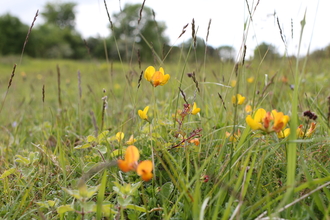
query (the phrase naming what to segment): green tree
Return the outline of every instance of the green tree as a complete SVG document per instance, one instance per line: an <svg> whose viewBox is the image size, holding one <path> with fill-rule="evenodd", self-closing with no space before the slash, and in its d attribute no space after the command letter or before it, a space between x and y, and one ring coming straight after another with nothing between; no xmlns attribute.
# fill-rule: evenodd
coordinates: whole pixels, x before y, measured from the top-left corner
<svg viewBox="0 0 330 220"><path fill-rule="evenodd" d="M254 58L257 59L261 59L265 58L265 60L271 60L279 58L280 56L277 51L275 47L273 45L263 42L255 48L254 53Z"/></svg>
<svg viewBox="0 0 330 220"><path fill-rule="evenodd" d="M36 52L38 56L46 57L51 58L69 58L78 59L82 58L87 57L88 54L81 36L75 29L75 9L76 3L47 3L43 13L41 13L46 22L42 25L35 31L37 36L37 40L39 43L38 48Z"/></svg>
<svg viewBox="0 0 330 220"><path fill-rule="evenodd" d="M25 40L28 30L29 27L21 22L18 18L10 15L11 14L5 14L7 15L0 16L0 54L4 55L15 54L20 54L22 50L23 44Z"/></svg>
<svg viewBox="0 0 330 220"><path fill-rule="evenodd" d="M76 7L76 3L69 2L67 3L47 3L44 8L43 13L40 14L45 18L46 22L46 23L51 24L57 25L60 29L68 28L73 30L75 27L75 13L74 8Z"/></svg>
<svg viewBox="0 0 330 220"><path fill-rule="evenodd" d="M143 9L140 20L140 14L141 4L126 4L122 11L113 15L114 21L111 36L111 42L114 42L115 37L120 55L130 61L132 55L137 54L137 50L139 50L141 55L142 60L149 60L153 57L153 53L157 54L162 59L162 54L163 46L168 43L168 38L164 34L166 27L164 22L156 22L153 10L145 6ZM117 51L112 51L111 56L117 55Z"/></svg>

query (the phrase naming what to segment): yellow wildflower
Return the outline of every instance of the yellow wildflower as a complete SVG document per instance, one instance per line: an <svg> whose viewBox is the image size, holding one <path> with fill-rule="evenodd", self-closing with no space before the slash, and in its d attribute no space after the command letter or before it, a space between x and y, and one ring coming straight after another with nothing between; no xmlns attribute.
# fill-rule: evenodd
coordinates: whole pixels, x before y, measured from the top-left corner
<svg viewBox="0 0 330 220"><path fill-rule="evenodd" d="M138 114L141 119L143 120L147 120L148 122L148 116L147 115L149 108L149 106L146 106L142 112L142 110L138 110Z"/></svg>
<svg viewBox="0 0 330 220"><path fill-rule="evenodd" d="M232 97L232 103L236 105L240 105L244 103L242 102L244 102L246 98L239 94L237 94L237 95Z"/></svg>
<svg viewBox="0 0 330 220"><path fill-rule="evenodd" d="M290 128L286 128L286 129L277 133L278 138L284 138L288 136L289 136L290 132Z"/></svg>
<svg viewBox="0 0 330 220"><path fill-rule="evenodd" d="M235 87L237 82L236 80L232 80L230 83L231 87Z"/></svg>
<svg viewBox="0 0 330 220"><path fill-rule="evenodd" d="M232 135L232 134L226 131L226 133L225 134L228 139L229 137L229 141L234 142L236 142L239 138L241 135L241 131L239 130L238 129L236 133Z"/></svg>
<svg viewBox="0 0 330 220"><path fill-rule="evenodd" d="M117 132L119 133L115 133L117 134L115 135L118 142L121 142L119 141L123 140L124 136L124 133L122 132Z"/></svg>
<svg viewBox="0 0 330 220"><path fill-rule="evenodd" d="M197 105L194 101L192 112L191 110L191 114L195 115L200 112L201 109L196 107L198 106Z"/></svg>
<svg viewBox="0 0 330 220"><path fill-rule="evenodd" d="M132 134L127 142L126 140L126 144L131 145L135 143L136 141L136 140Z"/></svg>
<svg viewBox="0 0 330 220"><path fill-rule="evenodd" d="M249 83L253 83L254 81L254 77L250 77L248 78L247 79L248 84Z"/></svg>
<svg viewBox="0 0 330 220"><path fill-rule="evenodd" d="M145 71L144 76L144 78L148 81L155 87L156 87L159 85L163 86L164 85L167 83L170 78L170 75L164 73L164 70L161 66L157 72L153 66L149 66Z"/></svg>
<svg viewBox="0 0 330 220"><path fill-rule="evenodd" d="M297 129L297 136L302 138L307 137L311 137L311 136L314 132L316 128L316 123L314 122L312 122L309 128L306 132L306 134L303 130L303 125L300 125Z"/></svg>
<svg viewBox="0 0 330 220"><path fill-rule="evenodd" d="M277 112L277 110L272 110L271 112L267 112L263 109L261 108L256 111L256 112L253 119L250 114L246 117L246 121L249 126L250 126L252 130L262 130L268 133L271 132L275 131L277 133L283 130L286 126L289 120L289 116L285 115L281 112Z"/></svg>

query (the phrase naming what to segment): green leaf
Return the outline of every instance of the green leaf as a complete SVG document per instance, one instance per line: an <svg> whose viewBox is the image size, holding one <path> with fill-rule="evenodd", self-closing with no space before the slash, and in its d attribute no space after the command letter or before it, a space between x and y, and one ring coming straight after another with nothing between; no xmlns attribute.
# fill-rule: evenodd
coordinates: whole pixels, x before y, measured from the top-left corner
<svg viewBox="0 0 330 220"><path fill-rule="evenodd" d="M25 178L30 176L33 172L35 169L34 167L24 167L26 168L22 168L21 171L22 174Z"/></svg>
<svg viewBox="0 0 330 220"><path fill-rule="evenodd" d="M39 159L39 152L30 152L29 156L29 160L31 164L32 164L38 161Z"/></svg>
<svg viewBox="0 0 330 220"><path fill-rule="evenodd" d="M61 205L63 206L59 206L57 209L58 214L62 214L66 212L73 211L74 211L74 210L71 205Z"/></svg>
<svg viewBox="0 0 330 220"><path fill-rule="evenodd" d="M93 137L95 136L90 135L88 136L87 137L87 142L89 143L94 142L98 142L97 139L98 138Z"/></svg>
<svg viewBox="0 0 330 220"><path fill-rule="evenodd" d="M104 131L100 134L99 134L97 138L99 143L100 142L106 141L106 138L109 132L107 129L106 131Z"/></svg>
<svg viewBox="0 0 330 220"><path fill-rule="evenodd" d="M97 192L100 187L100 185L96 185L98 186L93 186L88 188L87 191L87 197L85 198L90 198L91 197Z"/></svg>
<svg viewBox="0 0 330 220"><path fill-rule="evenodd" d="M79 145L75 147L73 148L75 149L83 149L90 148L92 145L89 143L83 145Z"/></svg>
<svg viewBox="0 0 330 220"><path fill-rule="evenodd" d="M141 212L147 212L147 210L143 207L131 204L130 204L125 207L128 209L130 209L135 210Z"/></svg>
<svg viewBox="0 0 330 220"><path fill-rule="evenodd" d="M118 157L118 156L123 154L124 151L125 153L126 148L125 148L121 150L118 150L120 149L114 150L112 153L111 151L110 158Z"/></svg>
<svg viewBox="0 0 330 220"><path fill-rule="evenodd" d="M10 169L5 171L0 177L0 179L2 179L12 174L16 171L16 168L10 168Z"/></svg>
<svg viewBox="0 0 330 220"><path fill-rule="evenodd" d="M82 198L82 196L80 194L79 190L72 190L65 188L61 188L70 195L74 197L79 200L83 199Z"/></svg>
<svg viewBox="0 0 330 220"><path fill-rule="evenodd" d="M84 203L83 207L85 212L95 212L96 207L96 203L92 201L91 201Z"/></svg>
<svg viewBox="0 0 330 220"><path fill-rule="evenodd" d="M107 153L107 147L103 145L97 145L94 149L98 150L103 154Z"/></svg>
<svg viewBox="0 0 330 220"><path fill-rule="evenodd" d="M15 158L15 162L22 163L26 165L29 165L30 161L29 159L24 157L20 155L15 155L16 159Z"/></svg>
<svg viewBox="0 0 330 220"><path fill-rule="evenodd" d="M36 202L36 204L40 206L42 208L48 208L46 209L50 208L49 204L46 202Z"/></svg>
<svg viewBox="0 0 330 220"><path fill-rule="evenodd" d="M160 190L159 193L162 196L160 197L168 198L172 192L174 188L174 187L173 183L169 182L168 182L164 184L163 185Z"/></svg>
<svg viewBox="0 0 330 220"><path fill-rule="evenodd" d="M113 204L108 201L104 201L102 205L102 212L104 216L110 217L110 215L118 214L117 213L117 211L111 208L115 207L114 206Z"/></svg>

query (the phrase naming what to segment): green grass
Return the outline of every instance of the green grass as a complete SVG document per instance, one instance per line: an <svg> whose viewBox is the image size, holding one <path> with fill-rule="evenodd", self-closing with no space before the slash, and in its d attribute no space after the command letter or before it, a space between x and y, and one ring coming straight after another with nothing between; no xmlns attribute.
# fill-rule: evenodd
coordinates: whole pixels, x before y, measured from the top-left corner
<svg viewBox="0 0 330 220"><path fill-rule="evenodd" d="M288 84L294 83L292 69L295 61L287 58L276 61L251 61L249 67L239 66L237 79L233 70L234 63L205 63L205 70L199 70L197 63L186 63L185 71L174 63L163 64L166 73L172 76L166 85L154 88L144 79L140 82L141 86L137 88L140 72L137 64L127 65L118 63L108 64L104 62L56 60L37 60L26 58L17 69L2 109L1 156L1 200L0 217L7 219L24 219L28 218L63 219L114 217L121 219L227 219L231 218L254 219L263 213L288 219L326 219L329 214L329 202L330 194L328 186L317 190L305 198L314 189L330 182L328 126L328 80L325 72L319 72L318 65L312 61L308 61L298 93L297 116L291 115L293 92ZM285 198L288 191L287 179L288 147L290 143L288 139L278 139L274 133L267 134L251 131L245 120L245 104L254 104L254 109L261 107L267 110L277 109L297 119L298 124L307 125L306 118L301 115L303 111L310 110L318 114L316 130L312 137L295 139L297 159L291 198ZM126 142L132 134L138 141L134 144L140 150L141 160L154 160L154 178L148 182L142 182L136 172L122 173L113 161L121 158L119 150L127 146ZM196 102L201 109L199 114L185 116L181 124L174 121L173 116L185 102L178 89L179 83L189 104ZM5 94L13 64L4 61L1 65L1 93ZM88 144L88 136L95 136L94 116L99 133L108 130L106 138L95 142L85 149L74 149L79 145ZM196 146L185 141L183 146L172 148L197 129L201 145ZM235 106L231 103L231 98L237 91L246 97L244 104ZM239 129L242 133L237 142L230 142L224 133ZM150 109L148 113L150 124L138 117L137 111L148 105ZM185 73L196 72L196 79L201 92L197 92L196 85ZM101 131L103 100L106 95L107 106L104 115L104 127ZM126 135L121 142L110 138L120 131ZM85 188L78 184L80 180L92 193L87 197L81 197ZM57 65L60 71L61 105L59 101ZM265 85L276 72L273 81L263 93ZM81 98L79 92L78 69L81 74ZM253 84L246 81L251 76L255 77ZM231 80L238 80L235 87L230 86ZM103 158L107 161L106 169L102 168ZM284 75L288 76L288 82L281 81ZM206 80L202 80L201 71L205 72ZM325 67L329 65L325 59L321 64ZM143 68L153 64L142 63ZM44 85L44 100L41 92ZM291 208L284 207L292 202ZM222 95L223 103L218 94Z"/></svg>
<svg viewBox="0 0 330 220"><path fill-rule="evenodd" d="M182 53L178 62L163 61L162 66L171 77L167 84L155 88L140 75L150 64L159 69L158 63L142 63L141 70L138 63L108 63L101 61L42 60L25 57L17 67L13 79L11 73L15 62L19 62L20 58L14 56L1 59L0 68L1 115L0 150L1 154L0 167L0 218L8 219L114 219L260 219L267 217L290 219L330 219L330 199L329 120L329 75L330 64L328 60L297 60L286 57L276 60L246 60L244 64L208 60L187 62L189 56L195 56L193 48L188 55ZM259 107L269 111L276 109L291 117L287 127L291 127L291 136L281 139L274 132L268 133L252 130L246 123L246 115L255 113ZM140 151L140 160L153 160L153 179L145 183L135 172L121 173L116 161L123 158L126 142L132 134L136 140L134 144ZM306 132L313 120L317 123L315 132L309 137L299 137L295 131L300 124ZM191 109L186 109L186 114L178 114L178 110L185 111L184 106L192 106L195 101L201 110L197 115L190 114ZM148 114L149 122L140 119L137 112L150 105ZM241 93L246 99L242 105L234 105L231 97ZM309 119L302 114L308 109L318 116L316 120ZM226 132L237 134L235 142L226 136ZM126 134L122 140L115 139L118 132ZM248 114L245 109L248 104L252 106L253 112ZM193 138L199 138L200 145L189 142ZM187 77L193 71L196 77ZM246 80L254 76L253 83ZM10 78L12 82L8 88Z"/></svg>

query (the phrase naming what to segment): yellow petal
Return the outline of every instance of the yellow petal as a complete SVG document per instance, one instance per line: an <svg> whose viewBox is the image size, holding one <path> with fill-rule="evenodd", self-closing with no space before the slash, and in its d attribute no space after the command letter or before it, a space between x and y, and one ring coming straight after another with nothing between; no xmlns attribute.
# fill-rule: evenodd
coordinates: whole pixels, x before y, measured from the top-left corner
<svg viewBox="0 0 330 220"><path fill-rule="evenodd" d="M253 83L254 81L254 77L249 77L247 80L248 83Z"/></svg>
<svg viewBox="0 0 330 220"><path fill-rule="evenodd" d="M156 71L153 75L150 81L154 87L156 87L161 84L164 79L164 73L160 72L161 71Z"/></svg>
<svg viewBox="0 0 330 220"><path fill-rule="evenodd" d="M154 67L152 66L150 66L145 70L144 77L147 81L150 81L155 72L156 72Z"/></svg>
<svg viewBox="0 0 330 220"><path fill-rule="evenodd" d="M244 103L242 102L244 102L246 98L239 94L237 94L237 98L238 100L237 104L240 105Z"/></svg>
<svg viewBox="0 0 330 220"><path fill-rule="evenodd" d="M256 112L254 116L254 120L258 122L262 122L263 120L263 118L265 118L267 112L262 108L259 108Z"/></svg>
<svg viewBox="0 0 330 220"><path fill-rule="evenodd" d="M196 107L198 106L197 105L194 101L193 108L191 114L195 115L200 112L201 109Z"/></svg>
<svg viewBox="0 0 330 220"><path fill-rule="evenodd" d="M314 132L316 128L316 123L314 122L312 122L310 126L310 127L306 133L306 137L311 137L311 136Z"/></svg>
<svg viewBox="0 0 330 220"><path fill-rule="evenodd" d="M252 119L251 115L248 115L246 118L246 123L250 126L252 130L256 130L261 129L263 128L261 124L259 124L261 123L257 121L253 119Z"/></svg>
<svg viewBox="0 0 330 220"><path fill-rule="evenodd" d="M277 133L277 136L280 138L284 138L288 136L289 136L290 132L290 128L287 128L283 131L281 131Z"/></svg>
<svg viewBox="0 0 330 220"><path fill-rule="evenodd" d="M165 75L164 76L162 82L159 84L162 85L162 86L166 84L170 78L170 76L171 75L167 74Z"/></svg>
<svg viewBox="0 0 330 220"><path fill-rule="evenodd" d="M139 161L139 155L140 157L138 149L133 145L131 145L127 147L125 154L125 160L128 164L129 165L134 164L132 163L137 163L138 159Z"/></svg>
<svg viewBox="0 0 330 220"><path fill-rule="evenodd" d="M142 112L142 110L138 110L138 114L140 118L144 120L148 120L147 114L149 109L149 106L146 106Z"/></svg>
<svg viewBox="0 0 330 220"><path fill-rule="evenodd" d="M135 143L136 141L136 140L132 134L127 142L126 140L126 144L131 145Z"/></svg>
<svg viewBox="0 0 330 220"><path fill-rule="evenodd" d="M165 74L165 72L163 68L161 67L160 66L159 71L163 73L164 76Z"/></svg>
<svg viewBox="0 0 330 220"><path fill-rule="evenodd" d="M142 177L141 178L145 181L149 181L153 176L152 172L153 166L152 161L148 160L144 160L146 161L143 161L138 165L137 170L136 169L138 175Z"/></svg>
<svg viewBox="0 0 330 220"><path fill-rule="evenodd" d="M116 138L119 143L121 140L123 140L124 136L124 133L123 132L119 132L116 134Z"/></svg>

